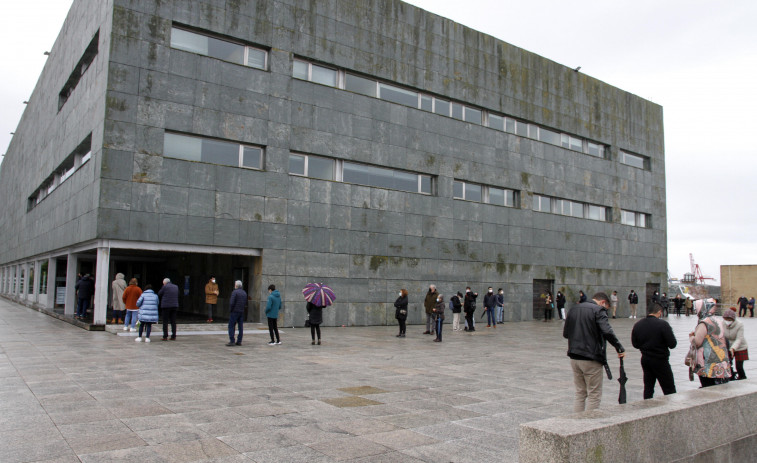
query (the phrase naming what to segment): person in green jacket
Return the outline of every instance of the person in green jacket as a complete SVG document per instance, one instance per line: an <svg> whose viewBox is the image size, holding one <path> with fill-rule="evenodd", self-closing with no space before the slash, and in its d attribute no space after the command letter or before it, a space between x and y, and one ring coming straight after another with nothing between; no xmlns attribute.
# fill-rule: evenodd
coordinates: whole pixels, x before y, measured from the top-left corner
<svg viewBox="0 0 757 463"><path fill-rule="evenodd" d="M271 341L267 345L280 345L281 343L277 326L278 317L281 306L281 297L279 292L272 283L268 288L269 295L267 300L265 312L267 317L270 337ZM274 339L274 333L275 335L275 342Z"/></svg>

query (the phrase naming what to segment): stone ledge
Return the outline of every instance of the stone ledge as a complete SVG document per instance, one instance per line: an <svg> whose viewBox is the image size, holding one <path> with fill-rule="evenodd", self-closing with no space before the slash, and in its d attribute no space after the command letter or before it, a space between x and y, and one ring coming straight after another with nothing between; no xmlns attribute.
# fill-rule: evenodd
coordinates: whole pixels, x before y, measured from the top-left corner
<svg viewBox="0 0 757 463"><path fill-rule="evenodd" d="M698 390L693 390L624 405L615 405L598 410L521 424L519 443L519 463L578 462L589 462L593 463L625 461L658 463L696 461L706 455L734 455L719 462L757 461L757 441L754 437L757 432L757 384L746 380Z"/></svg>

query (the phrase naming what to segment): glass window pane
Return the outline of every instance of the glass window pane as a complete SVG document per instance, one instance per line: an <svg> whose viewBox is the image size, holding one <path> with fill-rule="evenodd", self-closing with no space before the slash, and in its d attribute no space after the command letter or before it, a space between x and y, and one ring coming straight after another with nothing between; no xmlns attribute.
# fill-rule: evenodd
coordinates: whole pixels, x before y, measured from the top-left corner
<svg viewBox="0 0 757 463"><path fill-rule="evenodd" d="M418 191L418 175L396 170L345 162L343 172L343 180L347 182L377 187L395 189L405 191L414 192Z"/></svg>
<svg viewBox="0 0 757 463"><path fill-rule="evenodd" d="M434 113L446 116L450 116L450 102L436 98L434 108Z"/></svg>
<svg viewBox="0 0 757 463"><path fill-rule="evenodd" d="M452 102L454 103L451 103L451 113L452 117L458 119L462 120L463 118L463 106L457 103Z"/></svg>
<svg viewBox="0 0 757 463"><path fill-rule="evenodd" d="M505 190L497 188L489 187L489 203L502 206L506 205L505 200Z"/></svg>
<svg viewBox="0 0 757 463"><path fill-rule="evenodd" d="M171 35L171 47L182 50L196 53L206 55L208 54L208 42L207 37L177 28L172 28Z"/></svg>
<svg viewBox="0 0 757 463"><path fill-rule="evenodd" d="M433 100L431 96L421 94L421 105L420 109L431 112L433 108Z"/></svg>
<svg viewBox="0 0 757 463"><path fill-rule="evenodd" d="M506 206L510 207L514 207L515 205L515 195L514 191L510 190L505 190L506 194Z"/></svg>
<svg viewBox="0 0 757 463"><path fill-rule="evenodd" d="M560 145L560 134L557 132L542 128L539 128L539 140L548 143L556 145Z"/></svg>
<svg viewBox="0 0 757 463"><path fill-rule="evenodd" d="M244 53L245 47L241 45L230 42L217 39L212 37L208 37L208 56L238 64L244 64Z"/></svg>
<svg viewBox="0 0 757 463"><path fill-rule="evenodd" d="M308 169L307 176L320 179L329 180L333 180L334 174L334 160L324 158L309 156L308 159Z"/></svg>
<svg viewBox="0 0 757 463"><path fill-rule="evenodd" d="M644 159L643 157L624 152L621 152L621 163L634 167L641 168L639 169L644 169L645 165Z"/></svg>
<svg viewBox="0 0 757 463"><path fill-rule="evenodd" d="M305 175L305 156L300 155L290 154L289 159L289 173L299 175Z"/></svg>
<svg viewBox="0 0 757 463"><path fill-rule="evenodd" d="M401 88L392 86L383 83L379 83L379 98L385 100L400 104L401 104L418 108L418 93L413 91L406 90Z"/></svg>
<svg viewBox="0 0 757 463"><path fill-rule="evenodd" d="M600 213L601 209L604 209L594 205L589 205L588 208L588 218L594 220L601 220L601 216Z"/></svg>
<svg viewBox="0 0 757 463"><path fill-rule="evenodd" d="M245 167L257 169L262 169L262 149L258 148L245 146L243 149L243 153L242 166Z"/></svg>
<svg viewBox="0 0 757 463"><path fill-rule="evenodd" d="M265 51L249 47L247 49L248 54L247 63L248 66L260 69L265 69L266 53Z"/></svg>
<svg viewBox="0 0 757 463"><path fill-rule="evenodd" d="M163 155L166 157L189 160L190 161L201 161L202 153L202 140L199 138L169 133L165 133L164 138L164 146Z"/></svg>
<svg viewBox="0 0 757 463"><path fill-rule="evenodd" d="M432 192L431 186L432 187L431 177L427 176L420 176L420 193L431 194Z"/></svg>
<svg viewBox="0 0 757 463"><path fill-rule="evenodd" d="M587 144L588 150L588 154L593 155L591 156L603 157L603 150L602 150L600 145L595 143L589 142Z"/></svg>
<svg viewBox="0 0 757 463"><path fill-rule="evenodd" d="M622 210L621 213L621 223L625 225L635 225L635 213L630 211Z"/></svg>
<svg viewBox="0 0 757 463"><path fill-rule="evenodd" d="M528 124L520 121L516 121L516 134L520 136L527 137L528 135Z"/></svg>
<svg viewBox="0 0 757 463"><path fill-rule="evenodd" d="M510 118L506 118L506 131L509 133L513 133L513 135L516 131L516 121Z"/></svg>
<svg viewBox="0 0 757 463"><path fill-rule="evenodd" d="M308 80L308 63L299 60L295 60L293 64L293 77L299 79Z"/></svg>
<svg viewBox="0 0 757 463"><path fill-rule="evenodd" d="M573 150L579 151L583 151L582 146L582 140L578 138L570 136L570 149Z"/></svg>
<svg viewBox="0 0 757 463"><path fill-rule="evenodd" d="M578 217L580 218L584 217L584 205L581 203L576 202L572 202L571 207L571 215L574 217Z"/></svg>
<svg viewBox="0 0 757 463"><path fill-rule="evenodd" d="M201 139L202 145L202 161L205 162L224 165L239 166L239 145L232 143L206 139Z"/></svg>
<svg viewBox="0 0 757 463"><path fill-rule="evenodd" d="M474 108L466 107L464 112L465 116L465 121L480 125L482 122L482 111Z"/></svg>
<svg viewBox="0 0 757 463"><path fill-rule="evenodd" d="M566 134L561 134L561 146L565 148L569 148L570 146L570 136Z"/></svg>
<svg viewBox="0 0 757 463"><path fill-rule="evenodd" d="M637 214L637 216L638 221L637 226L646 228L647 226L647 218L646 214L641 213Z"/></svg>
<svg viewBox="0 0 757 463"><path fill-rule="evenodd" d="M345 90L351 91L376 98L376 88L377 84L376 81L350 74L346 74L345 79Z"/></svg>
<svg viewBox="0 0 757 463"><path fill-rule="evenodd" d="M330 86L335 87L337 82L337 74L336 70L315 65L311 65L311 81L317 83Z"/></svg>
<svg viewBox="0 0 757 463"><path fill-rule="evenodd" d="M453 184L453 198L459 199L463 199L464 197L464 186L463 182L458 181L454 181Z"/></svg>
<svg viewBox="0 0 757 463"><path fill-rule="evenodd" d="M488 127L503 131L505 130L505 119L504 117L492 114L489 114L488 119Z"/></svg>
<svg viewBox="0 0 757 463"><path fill-rule="evenodd" d="M475 184L471 184L465 183L465 199L470 201L481 202L482 200L482 186Z"/></svg>

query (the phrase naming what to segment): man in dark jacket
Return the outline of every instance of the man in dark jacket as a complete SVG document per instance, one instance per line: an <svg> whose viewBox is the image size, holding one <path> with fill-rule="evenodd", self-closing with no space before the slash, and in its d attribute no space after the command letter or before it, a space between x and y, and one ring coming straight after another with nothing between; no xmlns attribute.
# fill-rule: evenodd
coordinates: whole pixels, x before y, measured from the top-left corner
<svg viewBox="0 0 757 463"><path fill-rule="evenodd" d="M178 301L179 295L179 291L177 286L171 282L169 278L165 278L163 281L163 286L158 293L163 320L163 341L168 340L168 324L170 320L172 332L171 340L176 340L176 317L179 305Z"/></svg>
<svg viewBox="0 0 757 463"><path fill-rule="evenodd" d="M487 293L484 297L483 303L485 310L487 314L487 327L494 326L496 329L496 311L497 301L496 296L493 292L493 288L489 286Z"/></svg>
<svg viewBox="0 0 757 463"><path fill-rule="evenodd" d="M89 274L85 274L75 285L75 289L79 292L77 293L78 301L77 312L75 318L83 319L86 317L89 306L94 290L94 281L91 279Z"/></svg>
<svg viewBox="0 0 757 463"><path fill-rule="evenodd" d="M475 331L473 316L476 306L476 299L479 294L472 292L470 287L466 287L466 293L464 298L464 302L463 309L465 313L466 326L464 330L470 332Z"/></svg>
<svg viewBox="0 0 757 463"><path fill-rule="evenodd" d="M574 405L574 412L580 412L599 408L602 393L603 367L606 363L606 341L610 342L615 348L619 358L625 357L625 351L615 334L609 323L606 310L610 307L610 299L605 293L599 292L592 297L593 301L575 304L568 313L564 328L563 335L569 342L568 351L574 375L574 382L576 389L576 395ZM588 404L585 403L588 396Z"/></svg>
<svg viewBox="0 0 757 463"><path fill-rule="evenodd" d="M672 329L668 323L660 319L663 309L660 305L656 304L649 307L647 311L647 317L634 325L631 335L633 347L639 349L642 355L641 360L644 387L643 398L648 399L653 398L655 382L658 381L664 395L676 393L673 374L669 362L669 349L676 348L677 342Z"/></svg>
<svg viewBox="0 0 757 463"><path fill-rule="evenodd" d="M748 300L746 297L742 296L737 300L737 302L739 309L739 317L746 317L747 313Z"/></svg>
<svg viewBox="0 0 757 463"><path fill-rule="evenodd" d="M630 313L629 318L636 318L637 314L638 296L635 292L634 290L631 290L628 297L630 308Z"/></svg>
<svg viewBox="0 0 757 463"><path fill-rule="evenodd" d="M438 293L435 285L430 285L427 293L424 300L424 305L426 316L426 331L422 334L435 334L435 323L434 310L436 303L437 298L439 294Z"/></svg>
<svg viewBox="0 0 757 463"><path fill-rule="evenodd" d="M243 335L243 325L244 311L247 300L247 294L242 288L242 282L238 280L235 283L235 288L231 294L229 301L230 313L229 318L228 331L230 342L225 345L227 346L241 346ZM234 335L236 325L238 325L238 336L235 343Z"/></svg>
<svg viewBox="0 0 757 463"><path fill-rule="evenodd" d="M564 295L563 295L561 291L558 291L556 297L556 306L558 314L561 320L565 320L565 312L564 307L565 309L566 299Z"/></svg>

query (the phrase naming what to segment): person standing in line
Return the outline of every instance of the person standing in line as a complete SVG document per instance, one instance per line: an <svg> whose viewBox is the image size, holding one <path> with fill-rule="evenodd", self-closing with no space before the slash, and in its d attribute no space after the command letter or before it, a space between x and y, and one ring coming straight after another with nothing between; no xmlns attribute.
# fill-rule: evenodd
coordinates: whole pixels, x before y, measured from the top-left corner
<svg viewBox="0 0 757 463"><path fill-rule="evenodd" d="M674 333L668 322L660 319L663 308L658 304L653 304L647 310L647 317L634 324L631 335L633 347L641 351L641 364L643 372L643 381L644 387L643 396L644 400L653 398L655 383L658 381L664 395L676 393L673 373L669 361L670 349L676 348L677 342Z"/></svg>
<svg viewBox="0 0 757 463"><path fill-rule="evenodd" d="M691 298L690 297L686 297L684 302L685 314L688 318L689 315L694 313L693 310L693 302Z"/></svg>
<svg viewBox="0 0 757 463"><path fill-rule="evenodd" d="M235 288L232 292L229 299L229 306L230 312L229 316L228 331L230 342L225 345L227 346L241 346L243 337L243 328L244 312L247 301L247 294L242 288L242 282L238 280L235 283ZM234 336L235 334L235 329L238 324L238 335L235 342Z"/></svg>
<svg viewBox="0 0 757 463"><path fill-rule="evenodd" d="M453 331L458 331L460 330L459 326L460 316L462 308L462 303L460 299L464 296L458 291L456 295L454 295L450 298L450 302L452 306L453 322L452 321L453 327L452 326Z"/></svg>
<svg viewBox="0 0 757 463"><path fill-rule="evenodd" d="M395 337L400 337L404 338L406 335L406 322L408 311L407 312L409 299L408 298L408 291L404 288L400 290L398 297L394 303L395 311L395 317L398 321L399 327L399 334Z"/></svg>
<svg viewBox="0 0 757 463"><path fill-rule="evenodd" d="M618 299L617 291L613 291L610 297L611 307L612 318L615 319L616 317L616 313L618 306Z"/></svg>
<svg viewBox="0 0 757 463"><path fill-rule="evenodd" d="M487 327L492 327L492 324L496 329L496 318L495 314L496 304L496 297L493 292L493 287L488 287L487 293L484 297L484 309L487 315Z"/></svg>
<svg viewBox="0 0 757 463"><path fill-rule="evenodd" d="M567 316L563 332L564 338L568 339L568 356L570 357L576 391L574 406L574 412L597 409L601 401L603 376L603 366L607 364L606 357L606 341L614 346L620 359L625 356L625 351L609 323L606 310L610 307L609 298L604 292L594 294L592 302L580 303L572 307Z"/></svg>
<svg viewBox="0 0 757 463"><path fill-rule="evenodd" d="M207 323L213 323L213 313L215 308L217 304L217 300L219 295L219 288L217 284L214 276L211 276L208 282L205 286L205 295L206 309L208 314Z"/></svg>
<svg viewBox="0 0 757 463"><path fill-rule="evenodd" d="M87 313L94 290L94 283L89 274L85 274L75 285L77 292L78 304L76 316L75 318L82 319L86 318Z"/></svg>
<svg viewBox="0 0 757 463"><path fill-rule="evenodd" d="M747 307L750 313L750 317L753 318L754 316L755 297L751 297L748 302L748 303Z"/></svg>
<svg viewBox="0 0 757 463"><path fill-rule="evenodd" d="M544 322L552 321L552 314L554 305L552 295L550 291L547 291L545 295L545 305L544 318Z"/></svg>
<svg viewBox="0 0 757 463"><path fill-rule="evenodd" d="M654 292L651 298L651 305L659 304L662 305L660 301L660 296L658 291L654 291Z"/></svg>
<svg viewBox="0 0 757 463"><path fill-rule="evenodd" d="M135 331L135 326L138 316L139 307L137 305L138 300L142 294L142 290L138 287L138 282L136 278L132 278L129 283L129 285L124 291L122 297L126 310L126 314L124 318L124 325L123 330Z"/></svg>
<svg viewBox="0 0 757 463"><path fill-rule="evenodd" d="M137 316L140 323L138 337L134 340L137 342L143 342L142 334L145 333L144 342L149 343L150 341L151 328L153 324L158 322L159 314L158 307L159 303L159 299L152 289L151 285L147 284L143 293L140 289L140 294L135 304L139 309ZM132 281L136 281L134 278Z"/></svg>
<svg viewBox="0 0 757 463"><path fill-rule="evenodd" d="M439 294L436 301L434 309L434 313L436 326L436 331L437 335L433 342L442 342L442 330L444 318L445 318L444 313L445 306L443 296L442 294Z"/></svg>
<svg viewBox="0 0 757 463"><path fill-rule="evenodd" d="M124 278L124 274L120 273L117 273L114 280L111 285L111 295L112 299L111 303L113 311L113 319L111 320L111 324L118 324L123 319L125 319L125 306L123 300L122 301L123 294L127 286Z"/></svg>
<svg viewBox="0 0 757 463"><path fill-rule="evenodd" d="M503 323L504 303L504 298L503 289L499 288L496 298L497 312L497 323Z"/></svg>
<svg viewBox="0 0 757 463"><path fill-rule="evenodd" d="M268 345L280 345L281 343L277 324L279 315L279 311L281 307L281 298L280 293L272 283L268 288L269 296L268 295L265 312L267 318L270 338L271 339ZM240 332L240 339L241 337L241 330Z"/></svg>
<svg viewBox="0 0 757 463"><path fill-rule="evenodd" d="M306 310L307 310L309 317L311 332L311 338L312 340L311 345L316 345L316 332L317 334L317 344L321 346L321 336L320 325L322 322L322 306L318 306L310 302L307 302Z"/></svg>
<svg viewBox="0 0 757 463"><path fill-rule="evenodd" d="M581 290L579 290L579 299L577 303L582 303L587 302L587 297L583 291Z"/></svg>
<svg viewBox="0 0 757 463"><path fill-rule="evenodd" d="M426 316L426 330L423 334L431 335L435 334L435 324L434 309L438 293L435 285L431 284L429 288L424 300L424 305Z"/></svg>
<svg viewBox="0 0 757 463"><path fill-rule="evenodd" d="M731 371L728 359L727 348L727 342L725 336L725 324L722 317L715 315L717 305L714 299L696 300L694 305L699 320L695 330L689 334L689 340L697 350L696 355L696 362L694 373L698 375L702 388L726 383L731 376Z"/></svg>
<svg viewBox="0 0 757 463"><path fill-rule="evenodd" d="M675 298L673 300L676 316L680 317L681 313L681 309L683 308L684 302L683 298L681 298L680 294L676 294Z"/></svg>
<svg viewBox="0 0 757 463"><path fill-rule="evenodd" d="M556 297L556 305L558 314L561 320L563 320L566 318L565 309L566 299L564 295L561 291L558 291Z"/></svg>
<svg viewBox="0 0 757 463"><path fill-rule="evenodd" d="M725 322L725 337L730 343L730 351L731 357L736 361L736 370L739 376L733 375L731 379L743 380L747 378L745 373L743 363L748 359L748 347L744 335L744 324L736 318L736 313L733 307L724 313L723 318Z"/></svg>
<svg viewBox="0 0 757 463"><path fill-rule="evenodd" d="M737 303L739 310L738 316L742 318L746 316L747 312L748 300L746 297L742 296L738 299Z"/></svg>
<svg viewBox="0 0 757 463"><path fill-rule="evenodd" d="M475 331L474 316L475 308L476 304L476 300L478 293L472 292L470 287L466 287L466 293L464 299L463 309L465 313L465 318L466 324L465 331L471 332Z"/></svg>
<svg viewBox="0 0 757 463"><path fill-rule="evenodd" d="M636 318L637 314L638 296L633 289L630 292L628 297L630 309L630 313L629 318Z"/></svg>
<svg viewBox="0 0 757 463"><path fill-rule="evenodd" d="M172 332L171 341L176 340L176 318L178 310L178 305L179 291L177 286L171 282L169 278L164 278L163 283L163 287L159 290L158 295L160 299L160 309L162 310L163 322L163 341L168 341L168 325L170 321Z"/></svg>

